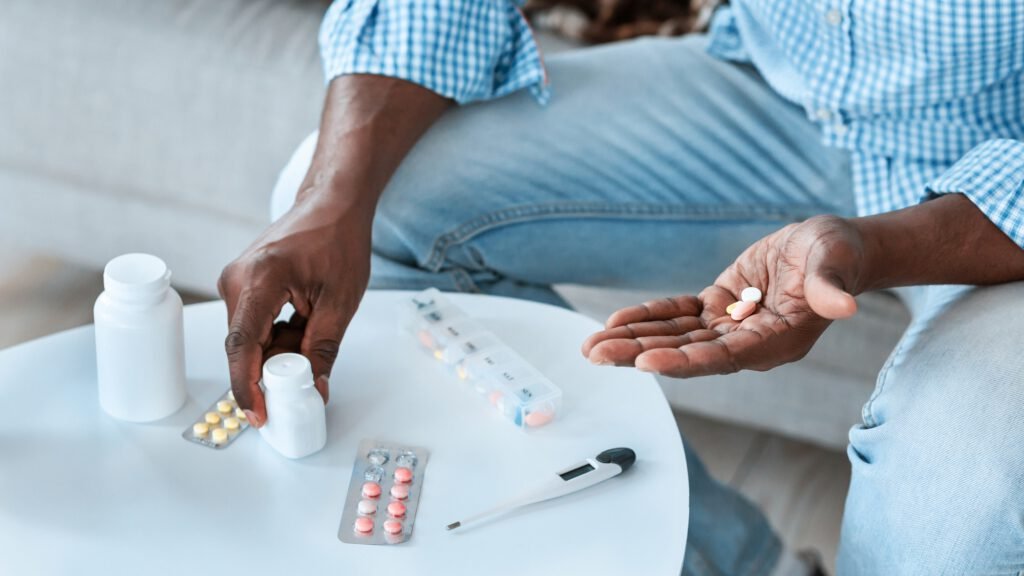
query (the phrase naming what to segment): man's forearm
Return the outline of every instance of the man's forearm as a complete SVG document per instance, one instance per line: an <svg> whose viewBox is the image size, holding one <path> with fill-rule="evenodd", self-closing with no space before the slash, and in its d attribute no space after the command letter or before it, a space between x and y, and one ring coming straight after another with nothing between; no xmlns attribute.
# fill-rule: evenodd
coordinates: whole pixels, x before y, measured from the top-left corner
<svg viewBox="0 0 1024 576"><path fill-rule="evenodd" d="M913 207L881 215L854 219L853 223L860 230L865 242L865 272L857 291L923 284L996 284L1024 279L1024 249L1017 245L998 228L964 195L949 194Z"/></svg>
<svg viewBox="0 0 1024 576"><path fill-rule="evenodd" d="M452 101L413 83L398 79L372 75L349 75L336 78L329 86L322 116L318 143L311 166L299 191L297 201L310 194L331 196L329 200L340 212L372 216L378 199L386 184L405 156L419 138L444 111L452 105Z"/></svg>

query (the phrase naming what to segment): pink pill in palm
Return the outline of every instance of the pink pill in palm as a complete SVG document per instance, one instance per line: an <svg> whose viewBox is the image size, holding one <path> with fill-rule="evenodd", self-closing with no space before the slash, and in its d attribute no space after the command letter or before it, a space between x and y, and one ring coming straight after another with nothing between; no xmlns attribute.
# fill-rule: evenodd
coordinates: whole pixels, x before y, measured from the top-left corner
<svg viewBox="0 0 1024 576"><path fill-rule="evenodd" d="M755 302L741 301L736 304L731 314L731 318L735 321L741 321L753 313L757 305Z"/></svg>
<svg viewBox="0 0 1024 576"><path fill-rule="evenodd" d="M370 498L376 498L380 496L381 492L381 488L379 484L375 482L365 482L362 488L362 492L363 496Z"/></svg>
<svg viewBox="0 0 1024 576"><path fill-rule="evenodd" d="M389 534L398 534L402 532L403 528L402 523L397 520L388 520L383 523L383 530Z"/></svg>
<svg viewBox="0 0 1024 576"><path fill-rule="evenodd" d="M401 518L405 516L406 512L406 508L405 504L399 501L394 501L388 504L387 509L388 514L396 518Z"/></svg>
<svg viewBox="0 0 1024 576"><path fill-rule="evenodd" d="M406 484L396 484L391 487L390 493L392 497L398 500L404 500L408 498L409 494L409 486Z"/></svg>
<svg viewBox="0 0 1024 576"><path fill-rule="evenodd" d="M374 524L372 519L367 517L360 517L355 520L354 525L354 529L356 532L366 534L372 532Z"/></svg>
<svg viewBox="0 0 1024 576"><path fill-rule="evenodd" d="M405 484L411 482L413 475L412 471L406 467L399 467L395 469L394 478L396 482Z"/></svg>

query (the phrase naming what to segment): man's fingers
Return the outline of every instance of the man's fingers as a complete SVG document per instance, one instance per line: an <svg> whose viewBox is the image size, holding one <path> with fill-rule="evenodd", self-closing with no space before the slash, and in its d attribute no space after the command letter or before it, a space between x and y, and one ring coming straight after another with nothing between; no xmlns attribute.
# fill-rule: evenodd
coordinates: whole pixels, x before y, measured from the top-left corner
<svg viewBox="0 0 1024 576"><path fill-rule="evenodd" d="M627 324L655 320L662 320L686 316L699 316L701 305L696 297L687 295L650 301L639 305L622 309L612 314L606 322L606 328L612 328Z"/></svg>
<svg viewBox="0 0 1024 576"><path fill-rule="evenodd" d="M764 339L763 334L750 330L737 330L711 339L692 343L673 349L657 349L645 352L636 358L635 366L641 370L679 378L733 373L745 368L756 367L753 362Z"/></svg>
<svg viewBox="0 0 1024 576"><path fill-rule="evenodd" d="M328 388L330 374L338 354L342 337L352 315L336 306L322 301L314 308L307 322L304 336L301 345L301 353L310 360L318 389L326 403L329 397Z"/></svg>
<svg viewBox="0 0 1024 576"><path fill-rule="evenodd" d="M248 290L239 295L237 305L233 312L225 347L228 359L231 379L231 386L240 407L251 413L250 420L252 425L258 428L266 422L266 409L262 392L259 387L265 346L270 343L273 321L287 300L287 293L283 292L275 296L268 296L267 293Z"/></svg>
<svg viewBox="0 0 1024 576"><path fill-rule="evenodd" d="M592 363L603 365L617 365L624 366L633 365L637 356L647 351L663 348L675 349L690 343L709 340L718 337L719 333L711 330L699 329L681 335L640 337L635 339L615 339L603 341L593 348L589 357Z"/></svg>
<svg viewBox="0 0 1024 576"><path fill-rule="evenodd" d="M603 341L615 339L628 339L651 336L666 336L682 334L702 327L700 319L693 316L628 324L601 331L592 335L585 340L582 349L582 354L588 358L593 347Z"/></svg>

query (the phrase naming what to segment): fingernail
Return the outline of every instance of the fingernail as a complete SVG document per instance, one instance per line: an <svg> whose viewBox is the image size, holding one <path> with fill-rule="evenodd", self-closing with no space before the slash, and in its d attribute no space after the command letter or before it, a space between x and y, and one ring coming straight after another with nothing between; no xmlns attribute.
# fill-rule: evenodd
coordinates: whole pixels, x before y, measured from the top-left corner
<svg viewBox="0 0 1024 576"><path fill-rule="evenodd" d="M243 412L245 413L247 421L255 428L260 428L263 424L251 410L244 410Z"/></svg>
<svg viewBox="0 0 1024 576"><path fill-rule="evenodd" d="M599 359L591 358L587 358L592 364L597 365L603 366L615 364L612 361L606 358L597 358Z"/></svg>
<svg viewBox="0 0 1024 576"><path fill-rule="evenodd" d="M324 402L326 405L328 403L329 395L329 379L327 375L322 375L316 379L316 386L321 395Z"/></svg>

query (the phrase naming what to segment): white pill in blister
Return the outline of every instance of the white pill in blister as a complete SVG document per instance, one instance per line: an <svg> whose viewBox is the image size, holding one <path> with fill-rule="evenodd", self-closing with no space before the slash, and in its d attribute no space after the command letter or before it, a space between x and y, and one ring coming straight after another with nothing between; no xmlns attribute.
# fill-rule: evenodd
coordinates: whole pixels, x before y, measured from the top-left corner
<svg viewBox="0 0 1024 576"><path fill-rule="evenodd" d="M374 514L377 510L377 505L373 500L363 499L358 503L357 508L359 514L368 515Z"/></svg>
<svg viewBox="0 0 1024 576"><path fill-rule="evenodd" d="M761 301L762 297L762 293L761 290L755 287L747 287L741 291L741 301L757 303Z"/></svg>

